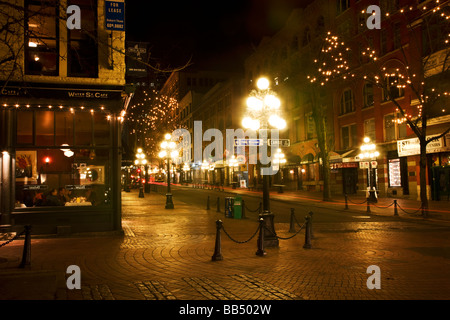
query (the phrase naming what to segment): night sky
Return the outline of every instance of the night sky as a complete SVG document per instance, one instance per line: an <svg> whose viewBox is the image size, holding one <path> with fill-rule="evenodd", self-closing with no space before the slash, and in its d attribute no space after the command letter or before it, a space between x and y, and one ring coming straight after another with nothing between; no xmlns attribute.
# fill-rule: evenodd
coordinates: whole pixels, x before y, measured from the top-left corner
<svg viewBox="0 0 450 320"><path fill-rule="evenodd" d="M209 66L214 65L226 68L230 66L242 66L244 59L258 44L262 37L273 34L283 26L293 8L302 6L312 0L264 0L186 1L149 1L127 0L126 5L126 29L128 41L142 41L150 43L152 63L159 62L163 65L174 67L185 64L192 56L192 64L199 66Z"/></svg>

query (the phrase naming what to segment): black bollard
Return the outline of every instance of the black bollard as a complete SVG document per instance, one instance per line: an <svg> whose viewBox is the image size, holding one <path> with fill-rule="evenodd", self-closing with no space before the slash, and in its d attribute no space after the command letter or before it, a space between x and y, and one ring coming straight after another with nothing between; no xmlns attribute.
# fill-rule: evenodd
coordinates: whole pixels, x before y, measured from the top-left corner
<svg viewBox="0 0 450 320"><path fill-rule="evenodd" d="M367 198L366 203L367 203L367 207L366 211L367 213L371 213L370 206L370 200L371 199Z"/></svg>
<svg viewBox="0 0 450 320"><path fill-rule="evenodd" d="M21 263L18 268L22 268L29 267L31 264L31 225L26 225L25 228L25 237L23 255Z"/></svg>
<svg viewBox="0 0 450 320"><path fill-rule="evenodd" d="M242 210L241 215L241 219L246 219L245 212L245 202L243 198L241 202L242 203L241 208L241 212Z"/></svg>
<svg viewBox="0 0 450 320"><path fill-rule="evenodd" d="M263 218L260 218L259 232L259 236L257 242L257 250L256 255L261 256L265 256L266 254L266 252L264 250L264 233L265 223Z"/></svg>
<svg viewBox="0 0 450 320"><path fill-rule="evenodd" d="M294 224L295 218L294 208L291 208L290 225L289 233L294 233L296 232Z"/></svg>
<svg viewBox="0 0 450 320"><path fill-rule="evenodd" d="M217 200L217 212L220 212L220 197L218 197Z"/></svg>
<svg viewBox="0 0 450 320"><path fill-rule="evenodd" d="M205 209L210 210L210 198L208 195L207 200L207 208Z"/></svg>
<svg viewBox="0 0 450 320"><path fill-rule="evenodd" d="M311 247L311 239L310 222L310 217L308 216L305 217L306 222L305 237L305 243L303 247L303 248L308 249L312 248Z"/></svg>
<svg viewBox="0 0 450 320"><path fill-rule="evenodd" d="M223 257L221 253L221 236L220 229L222 228L222 224L223 224L221 220L217 220L216 223L216 235L215 248L214 253L212 257L212 261L218 261L223 260Z"/></svg>
<svg viewBox="0 0 450 320"><path fill-rule="evenodd" d="M314 239L313 226L313 212L311 211L309 212L310 220L310 233L311 239Z"/></svg>
<svg viewBox="0 0 450 320"><path fill-rule="evenodd" d="M345 208L346 210L349 209L348 206L348 197L346 193L345 196Z"/></svg>
<svg viewBox="0 0 450 320"><path fill-rule="evenodd" d="M394 216L398 216L397 201L395 198L394 203Z"/></svg>
<svg viewBox="0 0 450 320"><path fill-rule="evenodd" d="M259 215L261 215L262 211L262 202L260 202L259 211Z"/></svg>
<svg viewBox="0 0 450 320"><path fill-rule="evenodd" d="M137 197L141 198L144 198L144 189L142 184L141 182L139 189L139 196Z"/></svg>

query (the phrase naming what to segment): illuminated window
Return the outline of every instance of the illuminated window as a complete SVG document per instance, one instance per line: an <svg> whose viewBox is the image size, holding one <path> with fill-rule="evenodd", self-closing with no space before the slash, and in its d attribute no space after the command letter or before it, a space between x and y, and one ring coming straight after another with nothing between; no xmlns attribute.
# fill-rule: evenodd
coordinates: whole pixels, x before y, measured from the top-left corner
<svg viewBox="0 0 450 320"><path fill-rule="evenodd" d="M383 97L384 101L387 101L391 99L396 99L404 96L403 82L399 78L398 76L392 75L391 76L387 76L385 79L388 90L384 89L383 90Z"/></svg>
<svg viewBox="0 0 450 320"><path fill-rule="evenodd" d="M59 72L58 22L57 15L57 5L55 0L43 0L39 1L27 0L25 3L25 69L26 74L37 75L45 75L56 76Z"/></svg>

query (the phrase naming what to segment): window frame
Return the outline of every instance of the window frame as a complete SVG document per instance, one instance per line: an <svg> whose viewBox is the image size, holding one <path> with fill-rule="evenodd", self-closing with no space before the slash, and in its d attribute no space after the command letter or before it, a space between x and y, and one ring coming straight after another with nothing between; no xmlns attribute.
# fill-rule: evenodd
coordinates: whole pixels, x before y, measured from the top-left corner
<svg viewBox="0 0 450 320"><path fill-rule="evenodd" d="M88 78L99 78L99 50L98 46L94 41L95 53L95 61L94 65L95 71L91 74L74 72L70 69L74 62L71 52L71 43L76 42L81 43L89 43L93 39L71 39L71 34L78 31L68 30L67 35L67 63L68 65L67 70L67 74L69 77ZM66 5L78 5L82 12L87 12L85 11L93 9L94 23L93 21L94 28L93 33L97 36L99 31L98 22L98 0L90 0L94 5L93 7L84 5L80 5L76 3L76 0L68 0ZM86 15L86 13L83 14Z"/></svg>
<svg viewBox="0 0 450 320"><path fill-rule="evenodd" d="M355 104L353 90L350 88L348 88L343 90L341 95L340 102L340 115L343 115L355 112ZM350 98L348 101L346 98L346 93L347 93L350 92ZM350 104L350 111L348 108L349 102Z"/></svg>
<svg viewBox="0 0 450 320"><path fill-rule="evenodd" d="M42 5L42 1L36 0L24 0L24 24L23 28L24 32L24 70L26 75L32 75L55 76L59 76L60 70L59 61L60 63L60 57L59 53L60 49L60 31L59 26L60 22L58 16L58 12L60 1L58 0L54 0L54 10L55 30L55 34L54 38L50 37L30 37L29 22L30 16L30 12L29 7L35 5L37 6ZM56 69L52 72L49 73L35 72L30 71L29 61L28 60L30 52L36 51L29 48L34 48L29 46L30 40L36 38L46 40L55 40L55 60Z"/></svg>

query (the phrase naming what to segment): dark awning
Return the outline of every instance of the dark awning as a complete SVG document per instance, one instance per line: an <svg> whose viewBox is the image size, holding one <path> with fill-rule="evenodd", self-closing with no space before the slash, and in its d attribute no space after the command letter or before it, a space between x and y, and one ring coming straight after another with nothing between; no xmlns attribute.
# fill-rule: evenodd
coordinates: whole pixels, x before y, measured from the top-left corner
<svg viewBox="0 0 450 320"><path fill-rule="evenodd" d="M5 86L0 84L0 99L1 104L12 105L57 105L69 106L104 107L110 110L119 110L123 108L123 98L124 86L87 85L44 83L10 83Z"/></svg>

